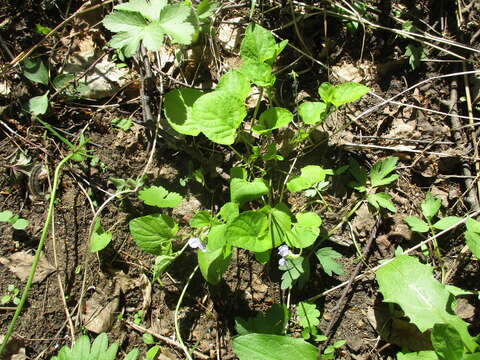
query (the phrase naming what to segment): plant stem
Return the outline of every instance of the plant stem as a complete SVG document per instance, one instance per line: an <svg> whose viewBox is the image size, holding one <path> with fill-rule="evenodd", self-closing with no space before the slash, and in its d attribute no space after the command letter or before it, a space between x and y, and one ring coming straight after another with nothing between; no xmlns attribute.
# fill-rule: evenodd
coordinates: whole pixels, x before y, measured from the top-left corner
<svg viewBox="0 0 480 360"><path fill-rule="evenodd" d="M180 332L180 329L178 321L178 313L185 294L190 282L196 273L199 267L199 265L197 265L192 272L187 280L187 281L181 293L175 309L174 317L175 329L176 334L178 342L179 342L188 360L193 360L190 353L188 349L184 343Z"/></svg>
<svg viewBox="0 0 480 360"><path fill-rule="evenodd" d="M71 153L62 159L56 167L55 170L52 189L50 196L50 200L46 220L42 232L39 243L37 247L27 282L22 293L22 296L7 330L0 348L0 357L1 359L4 352L5 352L8 341L14 330L17 321L28 297L39 260L41 254L43 249L48 232L52 219L57 189L62 167L70 160L74 153Z"/></svg>

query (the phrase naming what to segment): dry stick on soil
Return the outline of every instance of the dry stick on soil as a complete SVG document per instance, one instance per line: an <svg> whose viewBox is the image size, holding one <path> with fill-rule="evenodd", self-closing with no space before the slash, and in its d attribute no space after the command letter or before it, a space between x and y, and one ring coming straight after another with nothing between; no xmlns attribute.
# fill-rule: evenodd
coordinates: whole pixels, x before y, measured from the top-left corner
<svg viewBox="0 0 480 360"><path fill-rule="evenodd" d="M430 237L409 249L403 252L403 254L407 255L411 253L421 247L429 243L459 226L465 223L468 218L473 218L480 215L480 210L472 213L468 216L459 221L446 229ZM355 277L354 281L360 280L370 274L375 273L379 269L388 264L394 260L394 258L391 258L378 265ZM349 284L349 281L346 281L338 285L323 292L308 299L305 301L313 302L320 298L329 294Z"/></svg>
<svg viewBox="0 0 480 360"><path fill-rule="evenodd" d="M335 333L334 328L338 322L340 317L343 312L345 304L344 303L352 287L353 283L357 277L364 265L364 261L359 261L354 271L351 275L343 292L334 309L334 314L325 331L324 334L328 339L319 346L320 354L322 353L331 340ZM375 239L376 239L379 226L381 222L381 217L377 214L377 218L373 227L371 230L369 238L362 255L362 257L365 261L369 254Z"/></svg>
<svg viewBox="0 0 480 360"><path fill-rule="evenodd" d="M178 342L170 338L157 333L151 330L138 325L131 321L125 319L125 323L130 327L138 331L143 333L147 333L161 340L170 345L180 349L183 349L182 345ZM194 349L193 354L196 356L202 359L209 359L210 357L202 353L195 350Z"/></svg>

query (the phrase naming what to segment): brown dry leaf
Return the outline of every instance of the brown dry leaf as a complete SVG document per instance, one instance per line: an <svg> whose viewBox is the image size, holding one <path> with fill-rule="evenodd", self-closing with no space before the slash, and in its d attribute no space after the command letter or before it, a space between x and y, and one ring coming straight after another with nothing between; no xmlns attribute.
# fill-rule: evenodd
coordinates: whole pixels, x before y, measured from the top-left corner
<svg viewBox="0 0 480 360"><path fill-rule="evenodd" d="M108 291L102 294L97 290L85 304L85 311L82 317L83 324L87 330L98 334L109 331L115 319L117 310L119 306L119 299L120 289L119 285L116 285L112 296L112 293Z"/></svg>
<svg viewBox="0 0 480 360"><path fill-rule="evenodd" d="M10 271L14 273L21 281L26 281L29 275L33 261L34 256L30 254L25 251L20 251L9 256L8 258L4 257L0 257L0 263L8 267ZM48 262L43 253L42 253L39 260L33 280L33 283L37 283L41 282L48 276L56 270L52 265Z"/></svg>
<svg viewBox="0 0 480 360"><path fill-rule="evenodd" d="M148 312L150 308L152 299L152 287L151 283L148 278L145 274L142 274L140 278L139 285L141 287L143 298L142 306L142 310L144 314Z"/></svg>

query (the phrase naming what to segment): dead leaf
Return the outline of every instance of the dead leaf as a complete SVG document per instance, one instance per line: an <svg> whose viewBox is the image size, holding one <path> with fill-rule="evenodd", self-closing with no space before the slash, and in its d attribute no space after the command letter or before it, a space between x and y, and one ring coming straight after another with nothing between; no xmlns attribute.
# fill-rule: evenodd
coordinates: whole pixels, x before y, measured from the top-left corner
<svg viewBox="0 0 480 360"><path fill-rule="evenodd" d="M109 291L101 292L98 289L86 303L85 306L85 311L82 317L83 324L87 330L98 334L109 331L115 319L117 310L119 306L119 302L120 286L116 283L113 293Z"/></svg>
<svg viewBox="0 0 480 360"><path fill-rule="evenodd" d="M30 254L25 251L20 251L9 256L8 258L4 257L0 257L0 263L8 267L10 271L14 273L21 281L26 281L29 275L33 261L34 256ZM33 283L37 283L41 282L48 276L56 270L52 265L48 262L43 253L42 253L39 260L33 280Z"/></svg>
<svg viewBox="0 0 480 360"><path fill-rule="evenodd" d="M151 283L148 278L144 273L140 278L140 286L142 291L143 299L142 306L142 310L144 314L148 312L150 308L152 299L152 287Z"/></svg>

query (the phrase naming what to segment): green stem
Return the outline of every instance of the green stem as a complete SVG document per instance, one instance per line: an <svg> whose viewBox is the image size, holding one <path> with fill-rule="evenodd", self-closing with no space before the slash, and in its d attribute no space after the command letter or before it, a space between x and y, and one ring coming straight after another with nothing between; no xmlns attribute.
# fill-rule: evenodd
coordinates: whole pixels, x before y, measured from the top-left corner
<svg viewBox="0 0 480 360"><path fill-rule="evenodd" d="M190 275L181 293L175 309L174 317L175 329L176 334L178 342L179 342L188 360L193 360L190 353L188 349L184 343L180 332L180 329L178 321L178 313L185 294L190 282L193 278L197 271L199 267L199 265L197 265Z"/></svg>
<svg viewBox="0 0 480 360"><path fill-rule="evenodd" d="M8 341L14 330L17 321L28 297L39 260L41 254L43 249L48 232L52 219L57 189L62 167L70 160L74 153L71 153L61 160L55 169L52 190L50 195L50 199L47 216L42 232L39 243L37 247L27 282L22 293L22 296L7 330L0 348L0 357L1 359L4 352L5 352Z"/></svg>

